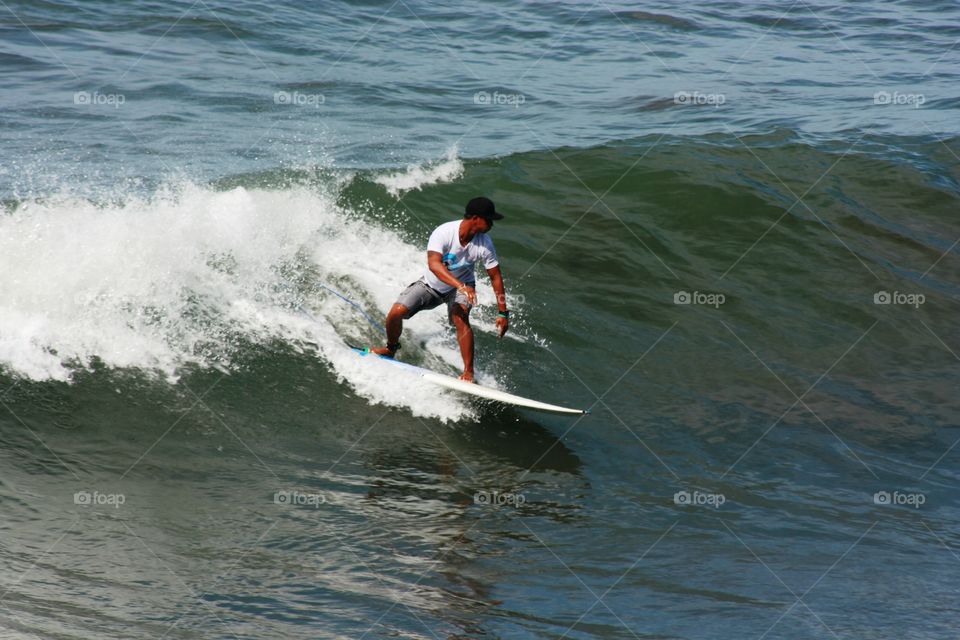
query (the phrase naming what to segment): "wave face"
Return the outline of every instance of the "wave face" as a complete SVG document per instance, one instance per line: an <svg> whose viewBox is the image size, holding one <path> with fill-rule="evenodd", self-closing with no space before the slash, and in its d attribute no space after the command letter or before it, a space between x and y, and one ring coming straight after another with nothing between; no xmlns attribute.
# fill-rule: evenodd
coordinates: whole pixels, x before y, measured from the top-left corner
<svg viewBox="0 0 960 640"><path fill-rule="evenodd" d="M334 360L344 340L378 340L363 316L331 290L348 297L379 322L399 291L421 273L425 240L434 225L457 216L472 193L463 189L464 181L496 196L508 216L492 233L504 258L520 342L573 346L576 327L591 323L595 336L608 338L592 345L593 354L607 353L627 319L635 330L655 332L668 317L708 323L701 310L674 305L673 294L722 295L724 317L734 323L761 322L755 329L771 340L793 326L800 363L825 335L809 328L835 324L837 311L853 326L874 317L905 331L915 317L878 315L891 309L872 304L875 293L924 296L922 313L951 308L957 292L949 251L954 197L946 148L916 147L924 162L882 160L869 140L856 149L823 150L778 136L739 141L643 140L582 150L566 149L469 162L465 177L430 178L431 167L463 165L457 156L402 172L274 172L228 178L208 187L182 181L147 196L116 191L93 200L66 192L16 203L0 221L0 298L4 307L0 359L9 374L31 380L70 380L73 371L99 366L156 372L172 381L187 366L230 369L244 352L254 348L316 348L323 359ZM438 346L451 366L459 360L441 312L422 314L407 324L421 344ZM480 331L492 331L490 289L484 287L477 318ZM399 200L395 185L422 180ZM878 184L877 175L898 175L896 184ZM362 385L344 362L337 372ZM418 357L417 341L409 354Z"/></svg>

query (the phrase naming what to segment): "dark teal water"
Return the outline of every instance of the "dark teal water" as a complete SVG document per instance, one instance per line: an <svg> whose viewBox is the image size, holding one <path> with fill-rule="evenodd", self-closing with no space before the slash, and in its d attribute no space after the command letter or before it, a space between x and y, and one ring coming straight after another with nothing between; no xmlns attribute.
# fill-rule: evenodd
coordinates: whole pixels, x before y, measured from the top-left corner
<svg viewBox="0 0 960 640"><path fill-rule="evenodd" d="M0 101L0 529L0 636L15 638L951 638L960 624L956 583L960 566L957 375L959 332L957 73L960 10L952 3L706 3L697 6L494 2L469 7L400 1L360 4L8 2L0 7L0 50L5 88ZM377 331L330 287L378 318L420 270L428 233L479 193L491 196L507 217L493 229L513 312L509 338L495 339L493 294L483 281L475 317L480 382L593 412L580 420L516 411L440 392L355 357L342 343L380 341ZM440 312L422 314L405 325L403 359L453 374L460 361L452 331Z"/></svg>

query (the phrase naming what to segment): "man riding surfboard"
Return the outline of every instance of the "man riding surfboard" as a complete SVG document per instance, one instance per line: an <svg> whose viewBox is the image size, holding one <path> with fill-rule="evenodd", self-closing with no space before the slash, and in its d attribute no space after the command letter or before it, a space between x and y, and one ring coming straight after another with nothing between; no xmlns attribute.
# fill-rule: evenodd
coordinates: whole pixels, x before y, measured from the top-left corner
<svg viewBox="0 0 960 640"><path fill-rule="evenodd" d="M387 345L370 351L379 355L393 357L400 346L403 319L409 319L421 310L434 308L443 303L447 304L449 321L455 325L465 369L459 379L474 381L474 336L469 321L469 313L476 301L475 282L475 264L481 260L489 276L497 298L498 316L496 321L499 337L504 335L509 325L504 286L497 255L491 238L487 235L495 221L503 218L489 198L477 197L467 203L463 219L444 223L432 231L427 248L427 267L422 277L408 286L400 295L389 311L386 319Z"/></svg>

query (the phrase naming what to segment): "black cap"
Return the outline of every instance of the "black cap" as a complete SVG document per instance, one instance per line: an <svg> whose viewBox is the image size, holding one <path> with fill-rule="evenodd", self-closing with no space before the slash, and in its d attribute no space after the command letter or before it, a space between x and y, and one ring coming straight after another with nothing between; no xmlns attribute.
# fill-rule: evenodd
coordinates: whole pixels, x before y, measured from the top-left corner
<svg viewBox="0 0 960 640"><path fill-rule="evenodd" d="M481 196L474 198L468 202L465 208L465 217L477 216L489 219L496 220L503 219L504 216L496 211L494 204L490 199Z"/></svg>

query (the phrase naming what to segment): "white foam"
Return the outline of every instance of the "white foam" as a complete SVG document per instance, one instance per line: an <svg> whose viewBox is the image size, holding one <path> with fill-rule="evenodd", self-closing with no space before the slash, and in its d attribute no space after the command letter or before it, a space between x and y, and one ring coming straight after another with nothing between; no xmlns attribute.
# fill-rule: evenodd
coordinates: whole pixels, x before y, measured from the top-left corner
<svg viewBox="0 0 960 640"><path fill-rule="evenodd" d="M445 160L419 165L409 165L405 171L395 172L373 178L375 182L384 186L392 196L397 197L411 190L419 190L425 186L453 181L461 177L464 171L464 166L457 154L459 150L454 146L448 150Z"/></svg>
<svg viewBox="0 0 960 640"><path fill-rule="evenodd" d="M398 376L395 367L384 368L370 358L361 358L343 346L343 338L369 339L374 333L354 308L322 290L300 292L300 302L316 320L291 307L291 283L280 274L281 267L305 263L312 279L332 286L359 303L380 322L399 292L423 272L424 247L406 242L394 232L339 209L333 195L302 187L273 191L238 188L223 192L185 183L146 198L125 194L97 207L86 199L68 195L23 203L14 213L0 216L0 368L30 380L71 380L72 374L99 359L105 366L153 371L174 381L186 365L229 369L241 342L261 342L279 339L295 346L312 343L341 379L370 402L405 408L418 415L456 421L475 415L470 401L410 376ZM455 368L462 364L444 312L423 312L405 323L403 358L428 359L427 366L443 370L443 361ZM493 376L478 366L478 378L494 385Z"/></svg>

